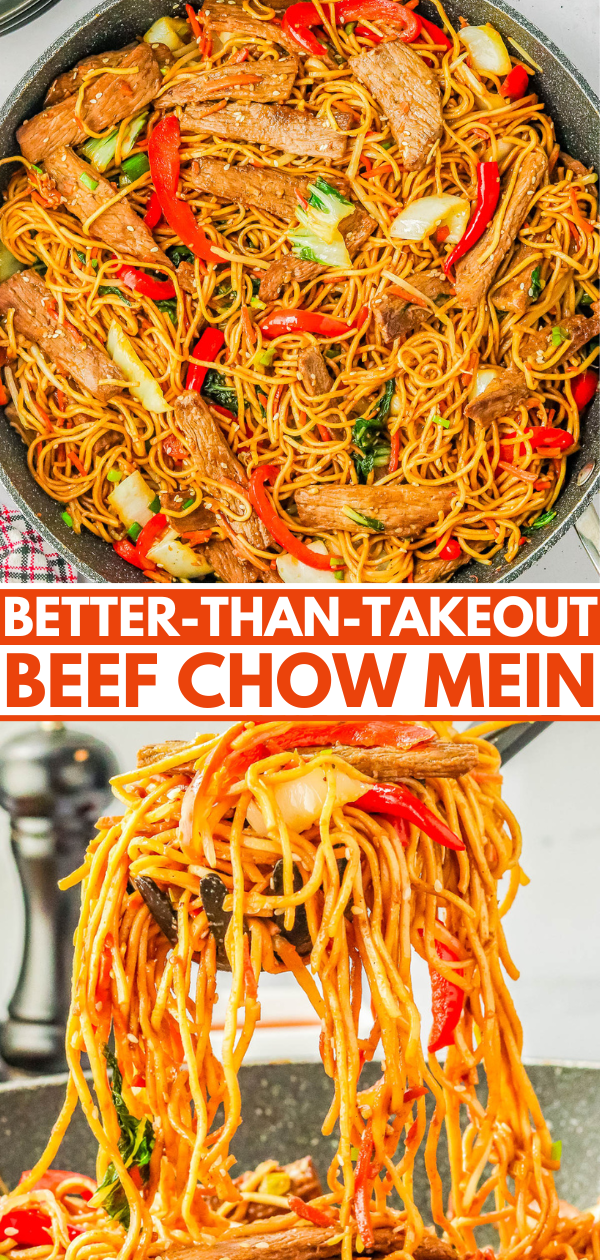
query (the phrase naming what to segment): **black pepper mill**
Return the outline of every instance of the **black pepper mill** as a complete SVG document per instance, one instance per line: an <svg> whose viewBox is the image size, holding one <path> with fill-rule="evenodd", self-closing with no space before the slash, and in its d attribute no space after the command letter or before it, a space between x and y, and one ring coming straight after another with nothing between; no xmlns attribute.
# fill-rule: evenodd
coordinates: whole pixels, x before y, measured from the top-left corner
<svg viewBox="0 0 600 1260"><path fill-rule="evenodd" d="M118 770L112 751L95 737L68 729L60 722L42 722L0 747L0 803L10 814L11 845L22 884L25 912L24 946L19 978L8 1008L9 1018L0 1028L0 1053L9 1065L31 1071L60 1072L65 1068L64 1037L69 1003L73 940L80 904L80 885L61 893L56 884L81 863L97 818L111 807L109 780Z"/></svg>

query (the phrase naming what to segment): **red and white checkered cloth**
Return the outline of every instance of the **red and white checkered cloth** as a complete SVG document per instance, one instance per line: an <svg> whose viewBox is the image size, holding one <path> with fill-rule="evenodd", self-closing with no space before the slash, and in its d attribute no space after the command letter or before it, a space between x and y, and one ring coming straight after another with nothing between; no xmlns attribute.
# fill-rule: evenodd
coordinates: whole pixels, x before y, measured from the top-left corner
<svg viewBox="0 0 600 1260"><path fill-rule="evenodd" d="M73 566L60 556L25 519L18 510L1 506L0 511L0 583L46 584L55 583L77 583L77 574Z"/></svg>

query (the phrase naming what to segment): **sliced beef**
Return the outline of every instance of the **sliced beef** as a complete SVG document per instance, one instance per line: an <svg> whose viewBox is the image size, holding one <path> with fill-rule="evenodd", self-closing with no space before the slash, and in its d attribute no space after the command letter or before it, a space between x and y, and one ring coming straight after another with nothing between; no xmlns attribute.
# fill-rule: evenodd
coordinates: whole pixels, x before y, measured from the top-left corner
<svg viewBox="0 0 600 1260"><path fill-rule="evenodd" d="M149 45L143 42L135 45L126 55L121 64L123 69L136 69L136 74L122 76L110 74L96 77L84 91L82 117L93 132L102 132L115 126L129 115L140 111L155 97L162 83L159 66ZM72 94L21 125L17 132L17 138L24 156L33 163L40 163L57 147L81 142L84 137L76 112L77 94Z"/></svg>
<svg viewBox="0 0 600 1260"><path fill-rule="evenodd" d="M346 151L347 140L345 135L334 130L310 114L284 105L241 102L229 104L203 119L203 107L190 105L185 108L181 121L182 129L187 132L208 133L235 141L241 141L264 145L299 155L313 156L339 161L343 159Z"/></svg>
<svg viewBox="0 0 600 1260"><path fill-rule="evenodd" d="M300 259L290 253L270 264L261 281L259 292L260 299L266 302L275 300L285 285L291 281L296 281L303 285L329 269L318 263ZM376 221L361 208L356 208L353 213L340 223L340 231L344 239L351 258L355 257L377 226Z"/></svg>
<svg viewBox="0 0 600 1260"><path fill-rule="evenodd" d="M493 219L481 238L456 266L456 294L458 303L466 309L476 308L485 295L499 267L511 248L527 216L533 195L547 176L548 164L545 152L540 148L536 148L526 155L521 164L512 193L508 192L509 172L505 189ZM500 220L502 224L497 245L490 251L490 247Z"/></svg>
<svg viewBox="0 0 600 1260"><path fill-rule="evenodd" d="M261 61L249 60L242 64L221 66L193 75L177 83L156 101L158 109L171 109L178 105L192 105L207 101L219 99L249 100L259 102L284 102L290 97L300 62L297 57L291 56L278 61L268 60ZM243 75L259 81L244 83L238 82Z"/></svg>
<svg viewBox="0 0 600 1260"><path fill-rule="evenodd" d="M523 374L513 369L501 370L484 391L465 406L465 415L469 418L487 423L505 416L511 415L519 404L525 401L529 397L530 392Z"/></svg>
<svg viewBox="0 0 600 1260"><path fill-rule="evenodd" d="M523 315L530 301L529 291L531 287L533 273L541 261L539 253L526 244L519 243L511 256L508 267L508 272L512 271L518 266L526 263L515 276L507 280L494 292L492 300L497 309L514 313Z"/></svg>
<svg viewBox="0 0 600 1260"><path fill-rule="evenodd" d="M347 531L353 534L366 528L353 522L344 510L348 507L364 516L380 521L387 532L405 538L415 538L442 513L448 510L456 493L456 488L432 485L428 486L405 485L399 486L319 486L315 493L310 489L296 491L295 496L300 524L310 528Z"/></svg>
<svg viewBox="0 0 600 1260"><path fill-rule="evenodd" d="M583 163L562 151L559 151L557 165L560 165L573 172L576 177L586 176L591 173L591 169L586 167Z"/></svg>
<svg viewBox="0 0 600 1260"><path fill-rule="evenodd" d="M261 1253L257 1246L264 1241L270 1260L326 1260L341 1253L343 1235L338 1225L327 1228L303 1225L271 1233L257 1240L256 1236L218 1240L212 1245L177 1244L167 1249L168 1260L256 1260ZM456 1260L456 1253L452 1247L431 1234L425 1236L414 1252L415 1260ZM375 1247L371 1250L375 1254L385 1254L402 1249L404 1235L403 1230L401 1226L397 1231L390 1228L374 1228Z"/></svg>
<svg viewBox="0 0 600 1260"><path fill-rule="evenodd" d="M227 539L211 538L207 543L198 545L195 549L201 553L218 577L225 583L254 583L261 580L262 574L254 565L238 555L232 543ZM213 528L217 525L216 514L202 504L184 517L170 515L169 510L179 509L184 501L184 495L161 493L161 507L166 514L170 524L180 535Z"/></svg>
<svg viewBox="0 0 600 1260"><path fill-rule="evenodd" d="M298 54L298 47L294 40L286 34L276 22L263 21L250 15L241 4L218 3L214 0L205 0L201 13L205 20L210 33L219 35L229 32L242 34L250 40L254 39L265 40L280 45L293 54Z"/></svg>
<svg viewBox="0 0 600 1260"><path fill-rule="evenodd" d="M81 60L70 70L63 73L54 80L44 98L44 106L49 107L78 92L86 74L95 69L120 66L127 54L136 45L130 44L121 49L89 56Z"/></svg>
<svg viewBox="0 0 600 1260"><path fill-rule="evenodd" d="M477 745L441 741L408 750L399 750L389 747L374 747L366 749L353 746L332 745L332 751L361 772L385 782L395 782L407 777L424 778L428 776L443 777L457 777L467 773L477 765L479 757ZM321 750L315 749L301 750L315 753Z"/></svg>
<svg viewBox="0 0 600 1260"><path fill-rule="evenodd" d="M595 313L590 318L580 314L563 317L558 325L570 340L562 343L567 358L574 354L592 339L600 334L599 303L594 303L592 307ZM552 343L552 326L548 325L539 331L525 335L521 341L520 354L522 359L537 362L541 362Z"/></svg>
<svg viewBox="0 0 600 1260"><path fill-rule="evenodd" d="M459 569L469 562L469 557L462 555L456 559L446 560L436 558L432 560L422 559L417 559L414 570L413 579L416 584L443 582L454 574Z"/></svg>
<svg viewBox="0 0 600 1260"><path fill-rule="evenodd" d="M16 330L43 350L50 362L104 403L124 386L122 374L105 352L83 338L69 323L59 325L55 300L38 274L31 269L14 275L0 285L0 315L4 315L14 307L14 322Z"/></svg>
<svg viewBox="0 0 600 1260"><path fill-rule="evenodd" d="M185 391L175 403L175 414L177 422L188 444L201 476L217 482L233 481L245 490L248 483L244 469L232 451L204 399L195 391ZM231 520L231 525L237 532L241 532L253 546L262 549L271 545L272 539L254 511L249 519L238 526ZM223 497L236 508L236 501L228 495L226 483L223 487Z"/></svg>
<svg viewBox="0 0 600 1260"><path fill-rule="evenodd" d="M300 351L298 358L298 374L306 392L313 397L325 394L331 390L333 382L322 354L315 346L310 346Z"/></svg>
<svg viewBox="0 0 600 1260"><path fill-rule="evenodd" d="M367 86L387 117L399 148L399 162L409 171L418 171L424 166L432 146L441 137L443 128L440 90L435 76L417 52L398 40L382 43L370 50L351 57L348 62L358 79Z"/></svg>
<svg viewBox="0 0 600 1260"><path fill-rule="evenodd" d="M408 302L399 296L384 294L373 302L373 310L376 326L380 329L383 342L388 345L398 338L403 337L414 331L434 315L428 306L420 306Z"/></svg>
<svg viewBox="0 0 600 1260"><path fill-rule="evenodd" d="M193 162L188 178L196 189L216 196L225 201L249 207L255 207L288 221L293 220L297 203L296 190L306 197L310 178L292 174L272 168L259 169L249 166L236 166L212 157L206 157Z"/></svg>
<svg viewBox="0 0 600 1260"><path fill-rule="evenodd" d="M76 155L69 146L60 146L52 151L45 160L45 169L56 185L68 208L81 222L85 222L101 205L111 200L115 194L114 187L89 164ZM90 235L117 251L134 257L140 261L170 266L169 259L155 243L154 238L144 222L125 197L95 219L90 228ZM97 184L93 192L82 180L82 176L87 177Z"/></svg>

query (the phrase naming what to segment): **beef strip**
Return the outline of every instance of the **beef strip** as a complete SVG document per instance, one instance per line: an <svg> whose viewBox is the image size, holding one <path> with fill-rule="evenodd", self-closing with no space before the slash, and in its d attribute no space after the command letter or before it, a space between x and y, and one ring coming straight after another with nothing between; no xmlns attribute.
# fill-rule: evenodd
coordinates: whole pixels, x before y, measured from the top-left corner
<svg viewBox="0 0 600 1260"><path fill-rule="evenodd" d="M591 173L591 168L587 168L583 163L562 151L559 151L557 165L561 165L567 169L573 172L576 177L585 176Z"/></svg>
<svg viewBox="0 0 600 1260"><path fill-rule="evenodd" d="M503 282L494 293L492 299L497 309L522 315L526 310L530 300L529 291L531 287L533 273L541 261L539 253L526 244L518 243L510 259L507 271L512 271L521 264L528 262L514 277Z"/></svg>
<svg viewBox="0 0 600 1260"><path fill-rule="evenodd" d="M272 168L259 169L248 166L236 166L212 157L206 157L193 162L188 178L194 187L228 202L249 207L256 207L287 221L293 218L297 204L296 190L306 197L310 178L292 174Z"/></svg>
<svg viewBox="0 0 600 1260"><path fill-rule="evenodd" d="M105 352L90 342L85 342L79 333L68 324L60 325L51 312L56 305L53 297L36 271L27 270L14 275L0 285L0 315L5 315L13 307L15 312L14 322L17 332L38 345L54 365L102 402L107 402L112 395L124 387L123 378L119 370Z"/></svg>
<svg viewBox="0 0 600 1260"><path fill-rule="evenodd" d="M218 425L201 395L193 391L185 391L175 403L175 416L190 449L201 476L219 482L225 479L233 481L245 489L248 483L243 467L230 448ZM231 520L232 529L242 533L253 546L262 549L271 545L271 537L254 511L249 519L238 526ZM222 489L224 498L228 498L226 486ZM235 510L236 501L229 496Z"/></svg>
<svg viewBox="0 0 600 1260"><path fill-rule="evenodd" d="M260 299L266 302L275 300L285 285L291 281L296 281L303 285L329 269L318 263L300 259L291 253L271 263L260 283L259 293ZM356 208L353 213L340 223L340 230L351 258L355 257L378 225L376 221L361 208Z"/></svg>
<svg viewBox="0 0 600 1260"><path fill-rule="evenodd" d="M290 97L300 62L297 57L291 56L278 61L268 60L261 61L249 60L241 65L224 65L192 76L174 85L155 102L157 109L170 109L178 105L191 105L218 99L249 100L259 102L284 102ZM259 82L245 84L235 83L241 75L251 75L259 78Z"/></svg>
<svg viewBox="0 0 600 1260"><path fill-rule="evenodd" d="M432 317L433 313L429 307L421 306L398 295L386 293L374 300L373 309L376 325L379 327L384 344L389 345L397 338L406 336ZM453 291L453 286L441 270L435 270L430 272L419 273L410 277L410 284L425 296L433 300L441 296L450 295ZM400 277L398 283L402 288L402 281Z"/></svg>
<svg viewBox="0 0 600 1260"><path fill-rule="evenodd" d="M204 108L192 105L185 107L181 122L183 132L207 133L235 141L241 141L264 145L299 155L314 156L338 161L344 158L347 142L345 134L335 131L308 112L303 112L284 105L235 102L203 118Z"/></svg>
<svg viewBox="0 0 600 1260"><path fill-rule="evenodd" d="M58 76L51 85L44 99L44 106L49 107L77 93L86 75L89 71L103 67L115 67L121 65L128 52L136 45L130 44L121 49L93 55L84 58L71 69Z"/></svg>
<svg viewBox="0 0 600 1260"><path fill-rule="evenodd" d="M511 415L519 404L527 400L531 392L522 373L512 368L500 371L483 392L465 406L465 414L468 418L487 423L500 418Z"/></svg>
<svg viewBox="0 0 600 1260"><path fill-rule="evenodd" d="M415 564L413 579L415 584L443 582L464 565L469 563L469 558L461 554L457 559L445 560L437 558L430 560L418 558Z"/></svg>
<svg viewBox="0 0 600 1260"><path fill-rule="evenodd" d="M45 169L56 185L68 207L81 222L85 222L102 204L111 200L115 194L114 186L89 164L76 155L69 146L60 146L52 151L45 160ZM171 266L168 258L156 244L152 235L141 217L135 211L125 196L95 220L90 227L90 236L102 241L112 249L132 256L142 262ZM98 185L92 192L82 181L82 176L87 176Z"/></svg>
<svg viewBox="0 0 600 1260"><path fill-rule="evenodd" d="M337 1225L326 1228L302 1225L270 1233L263 1239L253 1236L215 1241L212 1245L176 1244L168 1249L165 1255L169 1260L257 1260L257 1256L268 1250L269 1260L327 1260L331 1256L339 1255L342 1248L342 1233ZM432 1234L426 1234L414 1253L415 1260L456 1260L456 1254L453 1248ZM387 1254L402 1248L404 1234L402 1226L396 1231L390 1228L374 1228L375 1247L371 1250L375 1254Z"/></svg>
<svg viewBox="0 0 600 1260"><path fill-rule="evenodd" d="M265 21L251 16L240 4L219 3L214 0L205 0L201 13L205 20L209 33L221 35L227 32L238 33L252 39L266 40L280 45L293 54L298 54L298 47L294 40L284 32L281 26L274 22Z"/></svg>
<svg viewBox="0 0 600 1260"><path fill-rule="evenodd" d="M149 45L141 42L129 51L121 64L123 69L137 69L137 73L123 76L108 74L96 77L84 91L82 117L93 132L102 132L114 126L131 114L137 113L152 101L161 86L162 80L157 62ZM17 138L24 156L33 163L39 164L58 146L80 143L84 137L75 109L77 104L77 95L73 94L46 109L21 125L17 132Z"/></svg>
<svg viewBox="0 0 600 1260"><path fill-rule="evenodd" d="M527 216L532 198L539 186L547 176L548 164L545 152L539 147L527 154L521 164L512 193L508 194L508 186L504 191L494 217L481 238L456 265L456 290L457 302L466 309L476 308L485 296L499 267L511 248ZM497 245L490 252L490 246L500 219L502 224Z"/></svg>
<svg viewBox="0 0 600 1260"><path fill-rule="evenodd" d="M478 764L478 750L476 745L439 741L420 748L416 747L402 751L389 747L374 747L365 749L352 746L332 745L332 751L361 772L385 782L395 782L408 777L423 778L428 776L443 777L457 777L469 772ZM315 753L322 750L315 748L304 751Z"/></svg>
<svg viewBox="0 0 600 1260"><path fill-rule="evenodd" d="M440 89L436 77L417 53L399 40L384 43L350 58L348 63L359 80L367 86L389 120L390 126L399 148L399 161L407 171L418 171L424 166L431 148L442 134L443 125Z"/></svg>
<svg viewBox="0 0 600 1260"><path fill-rule="evenodd" d="M569 336L569 342L563 342L565 357L569 358L600 333L600 303L594 303L592 307L594 315L589 318L581 314L563 317L558 326ZM545 353L552 344L552 326L546 326L538 331L526 334L521 341L520 350L521 359L542 363Z"/></svg>
<svg viewBox="0 0 600 1260"><path fill-rule="evenodd" d="M281 1173L287 1174L290 1180L289 1190L285 1192L296 1196L306 1202L324 1193L316 1168L310 1156L306 1156L290 1163L272 1170L270 1175ZM270 1205L254 1203L248 1203L244 1220L249 1221L268 1218L285 1213L286 1209ZM235 1184L243 1190L248 1177L252 1176L252 1172L243 1174L235 1179ZM215 1199L214 1206L218 1207L218 1200Z"/></svg>
<svg viewBox="0 0 600 1260"><path fill-rule="evenodd" d="M254 583L260 581L263 576L262 572L238 554L233 545L228 539L211 538L207 543L198 545L195 549L201 553L218 577L226 583ZM169 515L169 506L173 510L181 506L185 496L161 492L161 507L166 514L170 524L180 535L194 531L200 531L214 528L217 523L215 513L202 504L184 517Z"/></svg>
<svg viewBox="0 0 600 1260"><path fill-rule="evenodd" d="M319 350L314 346L309 346L299 352L298 361L298 374L306 392L313 397L328 393L332 388L333 382L323 357Z"/></svg>
<svg viewBox="0 0 600 1260"><path fill-rule="evenodd" d="M344 508L348 507L361 514L378 520L384 524L386 532L405 538L415 538L443 512L449 509L456 492L453 487L408 485L394 486L388 484L382 487L372 486L319 486L316 494L311 489L297 490L295 496L300 524L305 527L347 531L354 534L365 529L347 517Z"/></svg>

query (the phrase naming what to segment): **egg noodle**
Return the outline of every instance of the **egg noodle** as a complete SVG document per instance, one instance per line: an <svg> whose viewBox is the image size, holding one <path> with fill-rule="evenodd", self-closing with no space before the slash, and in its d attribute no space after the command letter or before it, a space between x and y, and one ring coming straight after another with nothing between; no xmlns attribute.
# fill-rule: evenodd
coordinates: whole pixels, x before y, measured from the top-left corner
<svg viewBox="0 0 600 1260"><path fill-rule="evenodd" d="M433 1219L458 1256L546 1257L561 1260L600 1256L600 1230L593 1217L558 1201L553 1175L560 1160L521 1059L522 1031L505 980L519 975L508 953L502 922L525 878L520 863L521 837L517 822L502 799L498 751L473 729L461 736L446 722L418 724L447 741L477 744L477 769L458 778L407 779L406 788L465 844L459 852L443 847L412 823L402 832L391 819L352 805L373 782L328 748L300 753L289 745L306 723L237 724L218 737L199 736L187 746L163 745L159 760L113 779L114 794L126 806L123 818L101 819L82 866L62 886L83 882L66 1045L70 1074L65 1103L43 1157L0 1209L37 1205L51 1215L51 1246L14 1251L30 1260L66 1255L69 1260L162 1255L168 1246L197 1243L199 1260L204 1248L241 1239L261 1241L300 1223L283 1196L261 1194L257 1187L274 1162L263 1163L242 1193L231 1178L230 1142L241 1121L238 1072L260 1016L260 972L292 971L321 1021L320 1052L335 1093L321 1132L340 1134L324 1193L309 1205L329 1214L345 1260L365 1248L356 1231L366 1213L372 1228L396 1227L398 1260L413 1255L427 1234L412 1192L416 1152L424 1150ZM55 1157L78 1100L98 1144L97 1177L105 1185L89 1204L76 1199L77 1178L56 1192L34 1188ZM428 962L431 976L465 994L445 1060L424 1051L411 984L412 952ZM199 880L216 872L225 886L229 925L220 944L210 927L199 891ZM170 944L134 883L141 876L154 882L176 910L176 944ZM210 1041L220 949L232 972L220 1061ZM284 936L304 907L312 946L306 962ZM365 1199L359 1214L358 1167L367 1132L373 1148ZM451 1196L445 1203L436 1159L443 1130L450 1160ZM367 982L373 1024L368 1037L358 1036L363 983ZM382 1049L381 1077L371 1088L360 1084L361 1069ZM265 1202L282 1210L269 1220L245 1220L250 1202ZM477 1253L477 1228L493 1226L498 1252ZM120 1095L115 1110L105 1052L111 1029L114 1043L112 1088ZM307 804L307 776L321 781L321 805ZM283 895L273 895L270 883L275 863L283 859ZM102 1211L115 1189L122 1198L119 1220ZM129 1157L125 1157L123 1108L135 1131ZM148 1156L142 1176L135 1164L144 1143ZM82 1054L89 1057L93 1085L84 1074ZM294 892L293 865L301 872L302 886ZM428 1124L425 1116L428 1093L435 1106ZM317 820L300 827L306 810ZM485 1076L485 1096L475 1085Z"/></svg>
<svg viewBox="0 0 600 1260"><path fill-rule="evenodd" d="M553 122L535 91L512 102L497 95L498 75L481 80L464 66L465 52L440 4L436 4L453 44L448 51L434 46L425 28L411 46L439 74L445 128L421 172L403 171L388 121L365 86L352 73L346 59L371 46L368 27L335 27L324 4L323 23L333 60L309 58L302 64L287 105L313 114L339 132L340 109L350 118L348 159L334 163L210 135L210 115L220 103L206 105L207 132L182 136L180 189L210 240L224 252L222 266L195 261L196 293L184 293L175 277L176 301L170 313L122 287L116 272L130 257L101 245L63 206L50 204L27 162L11 179L0 217L1 238L20 261L42 267L60 314L90 343L104 348L110 323L116 318L171 405L182 393L191 348L205 324L220 327L226 338L216 364L231 395L218 424L248 473L264 462L279 468L272 490L276 510L293 532L323 539L329 551L342 555L348 581L401 582L413 580L416 560L436 559L451 537L459 542L461 559L490 562L497 553L514 562L531 526L547 524L563 486L569 455L578 448L580 419L571 383L598 355L595 342L570 355L568 340L525 364L520 354L523 336L537 328L550 329L598 297L597 175L587 169L561 165ZM203 502L218 509L212 538L232 538L230 517L250 512L239 497L234 506L219 501L218 485L200 473L172 412L152 413L125 390L104 404L63 376L23 337L17 338L9 318L0 340L12 364L13 394L32 476L66 511L76 533L85 527L110 543L125 537L124 525L109 502L111 470L124 475L137 469L166 497L179 493L178 515L184 517ZM432 234L422 241L401 241L389 236L398 209L420 197L448 193L474 201L478 162L497 159L501 174L513 179L528 152L541 145L549 160L549 176L534 196L518 240L534 248L539 272L537 291L524 314L496 310L493 294L522 264L505 266L475 310L463 310L446 296L411 336L386 348L369 314L373 300L444 262L448 248ZM329 268L308 283L288 282L278 302L263 307L256 297L257 282L271 262L289 253L288 225L264 210L245 208L196 191L190 178L192 161L211 155L236 166L269 167L311 176L346 173L353 198L378 224L347 270ZM357 484L355 420L375 415L387 382L393 379L396 387L380 442L380 463L366 474L367 484L450 487L457 492L448 509L411 541L365 527L354 532L300 526L292 496L300 488ZM330 391L317 399L308 394L297 376L298 350L316 342L311 333L285 333L273 343L263 339L259 320L277 306L302 308L360 324L346 334L318 341L334 379ZM479 368L493 365L523 369L531 397L497 420L470 420L463 414ZM200 69L230 64L248 42L261 60L279 59L274 44L232 32L213 41L195 41L164 73L165 91ZM507 465L500 444L533 424L567 430L575 441L568 451L534 450L526 439ZM126 191L142 215L152 189L149 172ZM243 541L243 557L274 568L276 548L263 550ZM152 112L131 153L143 151L160 114ZM170 434L184 447L184 458L176 463L163 443ZM165 250L178 240L163 222L154 235ZM273 10L244 3L247 12L270 20ZM385 449L397 442L397 467L393 468ZM154 580L169 581L160 568L147 574ZM274 346L275 356L268 366L262 356Z"/></svg>

